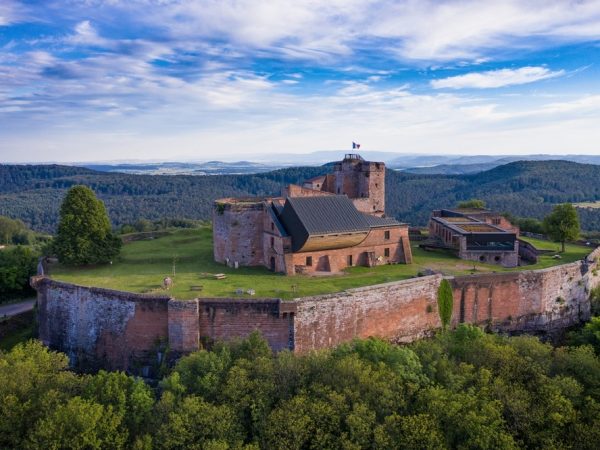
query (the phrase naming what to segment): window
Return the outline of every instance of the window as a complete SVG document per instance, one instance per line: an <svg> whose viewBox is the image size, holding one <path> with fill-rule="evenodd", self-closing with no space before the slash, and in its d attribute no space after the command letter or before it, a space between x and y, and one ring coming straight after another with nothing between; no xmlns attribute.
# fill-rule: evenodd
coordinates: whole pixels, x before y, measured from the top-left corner
<svg viewBox="0 0 600 450"><path fill-rule="evenodd" d="M387 240L391 239L390 238L390 231L388 230L387 229L384 233L384 238Z"/></svg>
<svg viewBox="0 0 600 450"><path fill-rule="evenodd" d="M274 231L274 224L275 223L271 222L271 230Z"/></svg>
<svg viewBox="0 0 600 450"><path fill-rule="evenodd" d="M340 194L340 189L338 186L337 190L337 194Z"/></svg>
<svg viewBox="0 0 600 450"><path fill-rule="evenodd" d="M486 260L486 259L485 255L481 255L479 258L480 262L485 262Z"/></svg>
<svg viewBox="0 0 600 450"><path fill-rule="evenodd" d="M307 256L306 259L306 266L312 266L312 256Z"/></svg>
<svg viewBox="0 0 600 450"><path fill-rule="evenodd" d="M353 266L353 257L352 255L348 255L347 260L348 267L349 266Z"/></svg>
<svg viewBox="0 0 600 450"><path fill-rule="evenodd" d="M271 248L274 248L274 237L272 237L270 238Z"/></svg>
<svg viewBox="0 0 600 450"><path fill-rule="evenodd" d="M384 251L384 255L385 257L389 257L390 255L390 253L389 248L385 248Z"/></svg>
<svg viewBox="0 0 600 450"><path fill-rule="evenodd" d="M492 224L495 225L500 225L501 221L501 219L499 218L493 218L492 220Z"/></svg>
<svg viewBox="0 0 600 450"><path fill-rule="evenodd" d="M495 256L494 259L496 262L500 262L501 258L500 256Z"/></svg>

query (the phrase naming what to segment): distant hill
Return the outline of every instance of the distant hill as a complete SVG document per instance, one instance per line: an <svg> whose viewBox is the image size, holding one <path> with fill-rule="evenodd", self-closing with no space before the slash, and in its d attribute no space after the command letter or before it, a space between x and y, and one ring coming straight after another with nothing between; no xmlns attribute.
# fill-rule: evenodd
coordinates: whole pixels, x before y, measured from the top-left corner
<svg viewBox="0 0 600 450"><path fill-rule="evenodd" d="M436 156L429 159L425 155L418 158L405 159L399 158L392 160L388 165L389 168L394 168L405 172L423 174L443 174L447 175L458 174L468 174L481 172L493 169L493 168L513 162L522 161L552 161L557 160L600 165L600 156L592 155L537 155L503 156L476 155L474 156Z"/></svg>
<svg viewBox="0 0 600 450"><path fill-rule="evenodd" d="M430 175L434 174L455 175L472 174L490 170L502 164L503 163L490 162L492 163L462 164L442 164L434 166L408 168L401 171L403 172L417 174L425 174Z"/></svg>
<svg viewBox="0 0 600 450"><path fill-rule="evenodd" d="M330 166L287 168L260 174L241 175L189 176L184 175L158 176L100 172L84 168L61 166L38 166L0 165L0 214L21 219L36 230L53 232L56 226L59 206L66 190L75 183L89 185L105 202L114 225L133 222L139 218L158 219L163 217L209 219L213 200L220 197L257 195L262 196L278 194L282 186L326 173L330 170ZM457 175L442 175L414 174L388 170L386 180L387 214L414 225L425 225L432 209L453 206L459 201L475 197L484 199L491 208L521 216L543 217L558 202L600 201L600 166L562 161L517 161L475 174ZM600 210L579 209L584 230L600 230Z"/></svg>

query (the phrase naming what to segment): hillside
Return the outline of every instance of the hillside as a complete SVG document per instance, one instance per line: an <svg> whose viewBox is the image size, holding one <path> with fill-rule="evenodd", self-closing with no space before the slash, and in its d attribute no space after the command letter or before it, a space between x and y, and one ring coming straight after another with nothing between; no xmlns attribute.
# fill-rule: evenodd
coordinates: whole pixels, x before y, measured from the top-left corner
<svg viewBox="0 0 600 450"><path fill-rule="evenodd" d="M327 172L329 166L288 168L260 174L248 175L188 176L157 176L99 172L82 168L63 166L36 166L0 165L0 214L21 219L34 229L41 231L53 231L56 224L60 202L67 188L75 184L89 185L105 202L114 225L133 222L139 218L158 219L164 217L209 219L212 201L218 197L278 194L283 185L297 182ZM434 175L412 174L388 170L386 180L387 213L413 225L425 225L431 210L454 205L459 201L475 197L485 199L490 207L520 216L542 217L558 202L600 201L600 166L561 161L521 161L500 166L485 172L469 175ZM583 228L589 230L600 230L600 210L580 210Z"/></svg>

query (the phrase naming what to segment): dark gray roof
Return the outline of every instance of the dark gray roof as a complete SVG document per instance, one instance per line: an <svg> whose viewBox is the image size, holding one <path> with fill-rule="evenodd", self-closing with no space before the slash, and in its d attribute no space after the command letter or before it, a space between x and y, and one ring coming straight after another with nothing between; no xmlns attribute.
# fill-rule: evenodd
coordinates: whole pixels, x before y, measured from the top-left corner
<svg viewBox="0 0 600 450"><path fill-rule="evenodd" d="M402 224L395 219L390 217L379 217L363 213L363 214L371 228L383 227L388 226L397 226Z"/></svg>
<svg viewBox="0 0 600 450"><path fill-rule="evenodd" d="M285 229L281 223L277 215L278 208L276 207L280 205L278 205L272 204L270 208L268 208L269 213L271 218L282 236L286 236L288 235Z"/></svg>
<svg viewBox="0 0 600 450"><path fill-rule="evenodd" d="M292 236L299 232L310 235L317 235L354 232L364 232L369 230L370 226L364 215L358 211L350 199L344 195L331 195L332 196L297 197L287 198L281 217L281 221Z"/></svg>

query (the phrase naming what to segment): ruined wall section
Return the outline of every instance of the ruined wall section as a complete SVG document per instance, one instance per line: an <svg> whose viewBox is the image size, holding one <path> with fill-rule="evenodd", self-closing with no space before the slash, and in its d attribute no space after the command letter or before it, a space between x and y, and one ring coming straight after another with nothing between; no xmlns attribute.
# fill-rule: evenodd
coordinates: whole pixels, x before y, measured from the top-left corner
<svg viewBox="0 0 600 450"><path fill-rule="evenodd" d="M454 324L465 322L488 326L497 331L514 332L540 332L551 333L590 319L590 291L600 284L600 275L596 259L600 253L600 249L596 249L586 260L540 270L516 272L501 274L485 274L453 278L454 294Z"/></svg>
<svg viewBox="0 0 600 450"><path fill-rule="evenodd" d="M334 194L327 191L308 188L307 187L291 184L286 187L282 189L282 197L309 197L326 196L330 196Z"/></svg>
<svg viewBox="0 0 600 450"><path fill-rule="evenodd" d="M264 265L263 242L263 228L265 209L263 201L255 199L223 199L215 202L213 209L213 247L215 261L233 266L237 263L241 266Z"/></svg>
<svg viewBox="0 0 600 450"><path fill-rule="evenodd" d="M278 299L255 299L249 300L245 299L209 298L198 299L199 305L199 325L201 337L210 341L220 341L246 337L255 330L260 331L274 351L294 348L294 324L295 304L282 302Z"/></svg>
<svg viewBox="0 0 600 450"><path fill-rule="evenodd" d="M39 338L47 347L67 353L73 366L92 370L100 368L126 370L136 367L155 365L161 351L161 341L165 342L168 336L168 297L160 297L96 288L84 287L52 280L45 277L37 277L32 280L32 285L38 290L38 304Z"/></svg>
<svg viewBox="0 0 600 450"><path fill-rule="evenodd" d="M432 330L440 326L439 316L437 312L437 290L442 278L441 274L425 277L348 290L341 293L296 299L296 315L294 320L295 350L299 352L305 352L316 349L331 347L356 338L379 337L398 342L406 342L425 336Z"/></svg>
<svg viewBox="0 0 600 450"><path fill-rule="evenodd" d="M177 356L194 351L199 349L200 338L199 317L199 303L197 299L186 301L171 299L168 303L168 341L170 350Z"/></svg>

